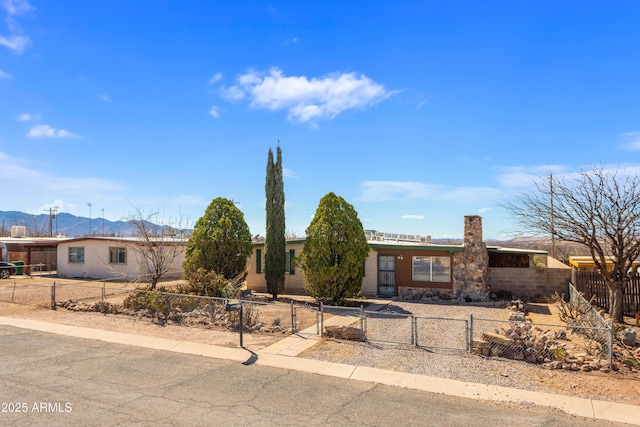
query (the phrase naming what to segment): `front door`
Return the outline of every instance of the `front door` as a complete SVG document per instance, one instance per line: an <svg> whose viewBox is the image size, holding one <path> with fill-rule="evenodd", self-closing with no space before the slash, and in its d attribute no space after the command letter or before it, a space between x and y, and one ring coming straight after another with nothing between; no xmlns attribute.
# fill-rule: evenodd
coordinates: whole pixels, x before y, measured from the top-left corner
<svg viewBox="0 0 640 427"><path fill-rule="evenodd" d="M396 296L395 269L395 255L380 255L378 258L378 296Z"/></svg>

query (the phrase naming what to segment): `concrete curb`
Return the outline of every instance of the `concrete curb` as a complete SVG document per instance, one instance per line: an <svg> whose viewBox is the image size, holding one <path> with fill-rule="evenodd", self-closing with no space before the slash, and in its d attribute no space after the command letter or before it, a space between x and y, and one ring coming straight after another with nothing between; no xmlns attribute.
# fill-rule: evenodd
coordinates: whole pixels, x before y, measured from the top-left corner
<svg viewBox="0 0 640 427"><path fill-rule="evenodd" d="M236 361L270 367L287 369L347 379L414 389L428 392L479 400L527 403L554 408L573 415L600 420L626 423L640 426L640 406L586 399L569 396L516 389L476 383L470 383L449 379L382 370L373 368L292 357L282 354L291 345L296 345L294 340L259 351L257 355L243 348L230 348L211 345L107 331L52 323L28 319L0 317L0 325L4 325L56 334L147 348ZM297 336L295 340L305 340ZM317 340L309 340L308 345Z"/></svg>

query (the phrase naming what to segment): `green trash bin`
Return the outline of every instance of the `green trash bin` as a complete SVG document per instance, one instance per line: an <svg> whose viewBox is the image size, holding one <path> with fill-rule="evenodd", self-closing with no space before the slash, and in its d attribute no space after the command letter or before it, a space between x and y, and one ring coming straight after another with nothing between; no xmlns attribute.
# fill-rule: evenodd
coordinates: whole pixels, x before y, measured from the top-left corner
<svg viewBox="0 0 640 427"><path fill-rule="evenodd" d="M18 275L23 275L24 273L24 268L25 262L23 261L13 261L12 264L14 264L16 272L15 274Z"/></svg>

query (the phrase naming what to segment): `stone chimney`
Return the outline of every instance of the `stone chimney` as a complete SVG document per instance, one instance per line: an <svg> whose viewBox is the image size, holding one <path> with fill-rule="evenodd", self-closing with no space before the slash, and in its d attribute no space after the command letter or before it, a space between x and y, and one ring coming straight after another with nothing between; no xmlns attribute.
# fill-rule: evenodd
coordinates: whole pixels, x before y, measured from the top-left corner
<svg viewBox="0 0 640 427"><path fill-rule="evenodd" d="M473 216L465 216L464 231L464 251L454 262L454 295L459 298L476 301L485 300L488 295L488 253L485 244L482 239L482 217L475 215Z"/></svg>
<svg viewBox="0 0 640 427"><path fill-rule="evenodd" d="M482 217L475 215L473 216L464 216L464 243L465 245L473 243L483 243L482 234Z"/></svg>

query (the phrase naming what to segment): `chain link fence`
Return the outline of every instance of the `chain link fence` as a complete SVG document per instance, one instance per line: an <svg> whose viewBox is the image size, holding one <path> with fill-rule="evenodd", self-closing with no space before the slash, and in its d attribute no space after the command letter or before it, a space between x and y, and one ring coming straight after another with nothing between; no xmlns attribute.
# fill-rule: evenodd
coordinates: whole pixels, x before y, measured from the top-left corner
<svg viewBox="0 0 640 427"><path fill-rule="evenodd" d="M606 328L600 328L564 325L558 325L502 320L476 318L472 316L470 332L473 354L488 357L497 357L524 361L538 364L556 362L579 368L586 364L598 365L599 370L602 360L611 365L610 340L610 330Z"/></svg>
<svg viewBox="0 0 640 427"><path fill-rule="evenodd" d="M365 311L364 323L365 327L364 334L365 339L371 341L400 344L408 344L410 345L415 343L415 338L414 323L415 319L413 315L396 311L392 309L387 309L382 311Z"/></svg>
<svg viewBox="0 0 640 427"><path fill-rule="evenodd" d="M239 330L240 324L240 312L228 309L231 304L242 306L242 330L256 333L317 335L346 340L380 342L414 346L426 349L443 349L470 353L484 357L498 357L537 363L561 363L563 368L607 363L610 367L612 360L613 332L602 316L593 309L585 310L587 316L573 324L555 325L526 322L478 318L471 315L467 318L428 317L416 315L394 306L381 311L369 311L362 307L343 307L291 302L287 303L273 302L251 296L244 300L187 295L155 290L134 289L135 284L102 282L66 283L47 285L28 282L0 282L0 301L79 311L89 311L151 318L155 321ZM585 307L589 304L571 285L569 299Z"/></svg>
<svg viewBox="0 0 640 427"><path fill-rule="evenodd" d="M427 317L417 316L415 319L415 337L414 342L416 346L428 349L443 349L450 350L469 351L469 319L464 319L433 317Z"/></svg>
<svg viewBox="0 0 640 427"><path fill-rule="evenodd" d="M47 308L51 308L51 285L32 283L26 284L19 282L2 281L0 284L0 301L8 303L43 307Z"/></svg>

